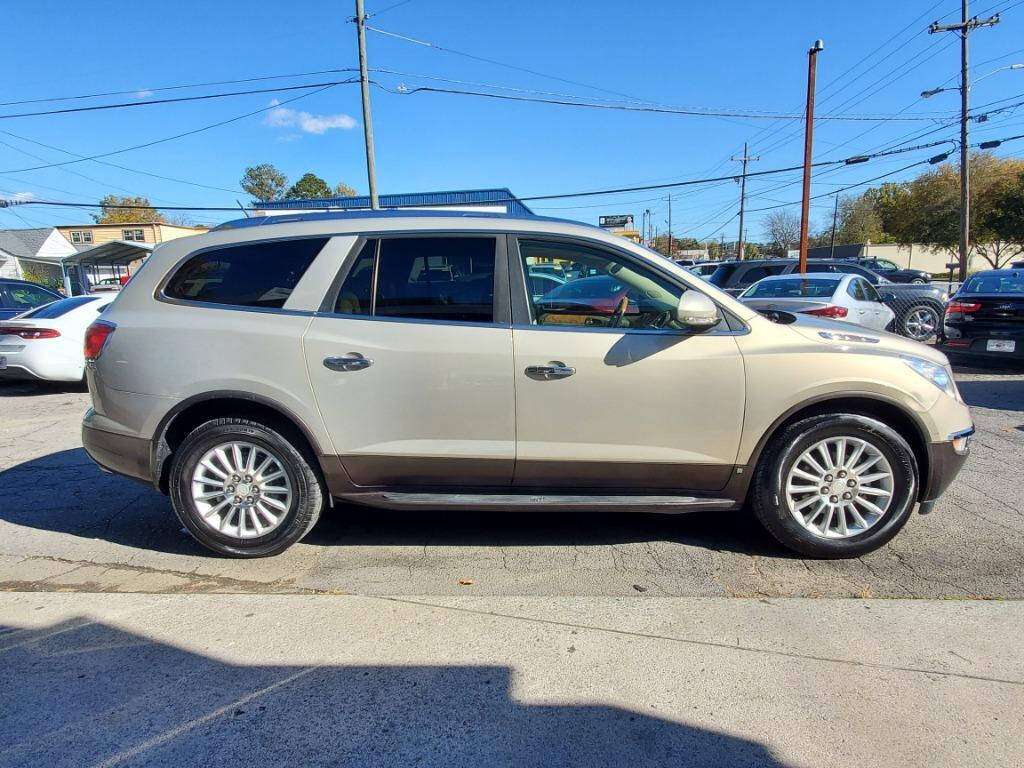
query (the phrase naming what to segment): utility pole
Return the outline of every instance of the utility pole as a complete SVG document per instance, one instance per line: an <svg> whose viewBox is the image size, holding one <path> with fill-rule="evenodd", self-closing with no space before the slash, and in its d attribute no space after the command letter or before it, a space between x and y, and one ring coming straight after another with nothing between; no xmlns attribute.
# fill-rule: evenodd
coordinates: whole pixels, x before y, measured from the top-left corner
<svg viewBox="0 0 1024 768"><path fill-rule="evenodd" d="M724 232L720 236L720 243L719 260L725 260L724 243Z"/></svg>
<svg viewBox="0 0 1024 768"><path fill-rule="evenodd" d="M365 25L366 17L364 9L364 0L355 0L356 16L354 20L357 26L358 48L358 56L359 60L366 161L371 208L375 210L380 208L376 183L374 146L369 86L367 71L367 63L365 37Z"/></svg>
<svg viewBox="0 0 1024 768"><path fill-rule="evenodd" d="M806 275L807 243L809 224L809 208L810 186L813 140L814 98L815 94L816 60L817 54L824 48L823 41L818 39L808 52L808 77L803 177L803 193L802 197L799 254L799 272Z"/></svg>
<svg viewBox="0 0 1024 768"><path fill-rule="evenodd" d="M835 242L838 208L838 192L835 196L833 221L831 233L830 252L830 258L834 258L835 252Z"/></svg>
<svg viewBox="0 0 1024 768"><path fill-rule="evenodd" d="M745 188L747 173L747 165L749 161L757 161L760 157L748 157L748 145L745 141L742 157L738 158L734 156L730 159L742 162L742 172L740 180L741 188L739 214L739 238L737 250L737 256L741 261L745 256L744 246L745 247L744 219L745 207Z"/></svg>
<svg viewBox="0 0 1024 768"><path fill-rule="evenodd" d="M961 39L961 85L960 177L961 197L961 211L959 257L959 281L966 281L969 253L970 195L969 150L968 143L969 103L969 54L968 43L969 33L974 29L993 26L1001 21L998 13L988 19L980 20L976 17L969 18L969 0L962 0L962 22L957 24L939 25L937 21L932 23L928 30L930 34L948 31L958 32Z"/></svg>
<svg viewBox="0 0 1024 768"><path fill-rule="evenodd" d="M650 246L653 247L653 239L652 235L653 225L651 213L651 209L645 209L644 213L646 221L646 227L647 241Z"/></svg>
<svg viewBox="0 0 1024 768"><path fill-rule="evenodd" d="M668 258L671 260L673 247L672 223L672 196L669 194L668 199Z"/></svg>

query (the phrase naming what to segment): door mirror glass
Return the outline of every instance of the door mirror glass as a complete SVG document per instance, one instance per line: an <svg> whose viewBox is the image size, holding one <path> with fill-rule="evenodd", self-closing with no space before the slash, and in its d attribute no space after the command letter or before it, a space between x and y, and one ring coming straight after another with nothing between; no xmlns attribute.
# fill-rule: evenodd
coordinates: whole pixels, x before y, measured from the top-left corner
<svg viewBox="0 0 1024 768"><path fill-rule="evenodd" d="M879 296L878 300L883 303L888 302L894 301L896 299L896 295L890 292L882 292L877 295Z"/></svg>
<svg viewBox="0 0 1024 768"><path fill-rule="evenodd" d="M705 295L697 291L690 290L681 295L676 311L677 321L684 326L696 330L712 328L719 323L721 318L717 306Z"/></svg>

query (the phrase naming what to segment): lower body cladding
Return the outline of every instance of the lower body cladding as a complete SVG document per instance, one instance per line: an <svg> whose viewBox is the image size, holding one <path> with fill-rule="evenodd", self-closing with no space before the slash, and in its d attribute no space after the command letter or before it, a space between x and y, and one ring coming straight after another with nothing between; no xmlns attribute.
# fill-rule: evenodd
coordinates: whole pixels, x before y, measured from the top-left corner
<svg viewBox="0 0 1024 768"><path fill-rule="evenodd" d="M617 487L610 481L574 484L571 492L563 485L516 487L508 484L473 486L471 477L461 477L459 486L411 483L408 477L388 478L407 482L368 486L354 485L346 472L344 457L320 456L319 466L331 497L385 509L431 508L441 510L542 511L631 511L647 513L676 513L738 509L745 499L752 474L749 468L696 465L692 467L673 467L677 477L693 476L700 479L688 486L672 487L662 480L668 467L654 475L660 480L645 486ZM106 431L84 424L82 432L83 446L90 457L104 470L159 487L159 478L154 475L152 442L148 439ZM918 499L926 513L953 481L969 456L967 445L971 430L950 441L928 444L927 464L920 479ZM693 486L703 486L713 476L727 479L720 491L697 490ZM552 475L559 463L551 462Z"/></svg>

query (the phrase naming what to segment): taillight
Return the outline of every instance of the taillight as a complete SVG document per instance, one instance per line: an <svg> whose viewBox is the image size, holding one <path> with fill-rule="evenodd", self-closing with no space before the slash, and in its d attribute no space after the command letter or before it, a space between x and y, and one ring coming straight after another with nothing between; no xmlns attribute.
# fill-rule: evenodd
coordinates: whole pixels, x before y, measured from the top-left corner
<svg viewBox="0 0 1024 768"><path fill-rule="evenodd" d="M61 336L60 332L55 329L31 327L6 327L0 329L0 335L13 335L18 336L23 339L43 339L56 338Z"/></svg>
<svg viewBox="0 0 1024 768"><path fill-rule="evenodd" d="M831 305L819 309L805 310L801 313L829 318L845 318L848 314L848 310L844 307Z"/></svg>
<svg viewBox="0 0 1024 768"><path fill-rule="evenodd" d="M84 341L84 352L86 361L95 361L101 354L109 338L117 327L114 324L107 321L98 320L92 323L86 330Z"/></svg>
<svg viewBox="0 0 1024 768"><path fill-rule="evenodd" d="M982 304L978 302L972 302L952 301L947 306L945 310L946 315L958 313L961 314L967 314L975 312L981 309Z"/></svg>

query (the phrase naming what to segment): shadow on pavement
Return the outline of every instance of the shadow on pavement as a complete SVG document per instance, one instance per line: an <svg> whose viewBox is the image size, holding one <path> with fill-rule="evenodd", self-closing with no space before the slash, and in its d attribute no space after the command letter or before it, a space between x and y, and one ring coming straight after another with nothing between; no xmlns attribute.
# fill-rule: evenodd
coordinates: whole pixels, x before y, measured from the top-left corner
<svg viewBox="0 0 1024 768"><path fill-rule="evenodd" d="M611 513L582 513L396 512L338 503L324 511L320 521L303 542L324 547L391 545L499 546L599 545L651 541L670 541L714 550L787 558L794 557L767 535L750 513L715 512L674 515ZM81 448L49 454L0 471L0 519L14 524L174 554L214 556L182 532L167 498L147 486L101 472Z"/></svg>
<svg viewBox="0 0 1024 768"><path fill-rule="evenodd" d="M8 694L2 717L5 738L0 745L0 763L6 766L159 765L576 766L686 765L691 766L779 766L783 764L762 744L713 731L606 705L529 705L512 700L510 666L238 666L160 643L103 624L77 619L38 630L0 629L1 681ZM232 641L260 643L242 632Z"/></svg>
<svg viewBox="0 0 1024 768"><path fill-rule="evenodd" d="M964 399L969 406L981 407L1009 411L1024 411L1024 380L990 380L966 380L958 381L957 385Z"/></svg>

